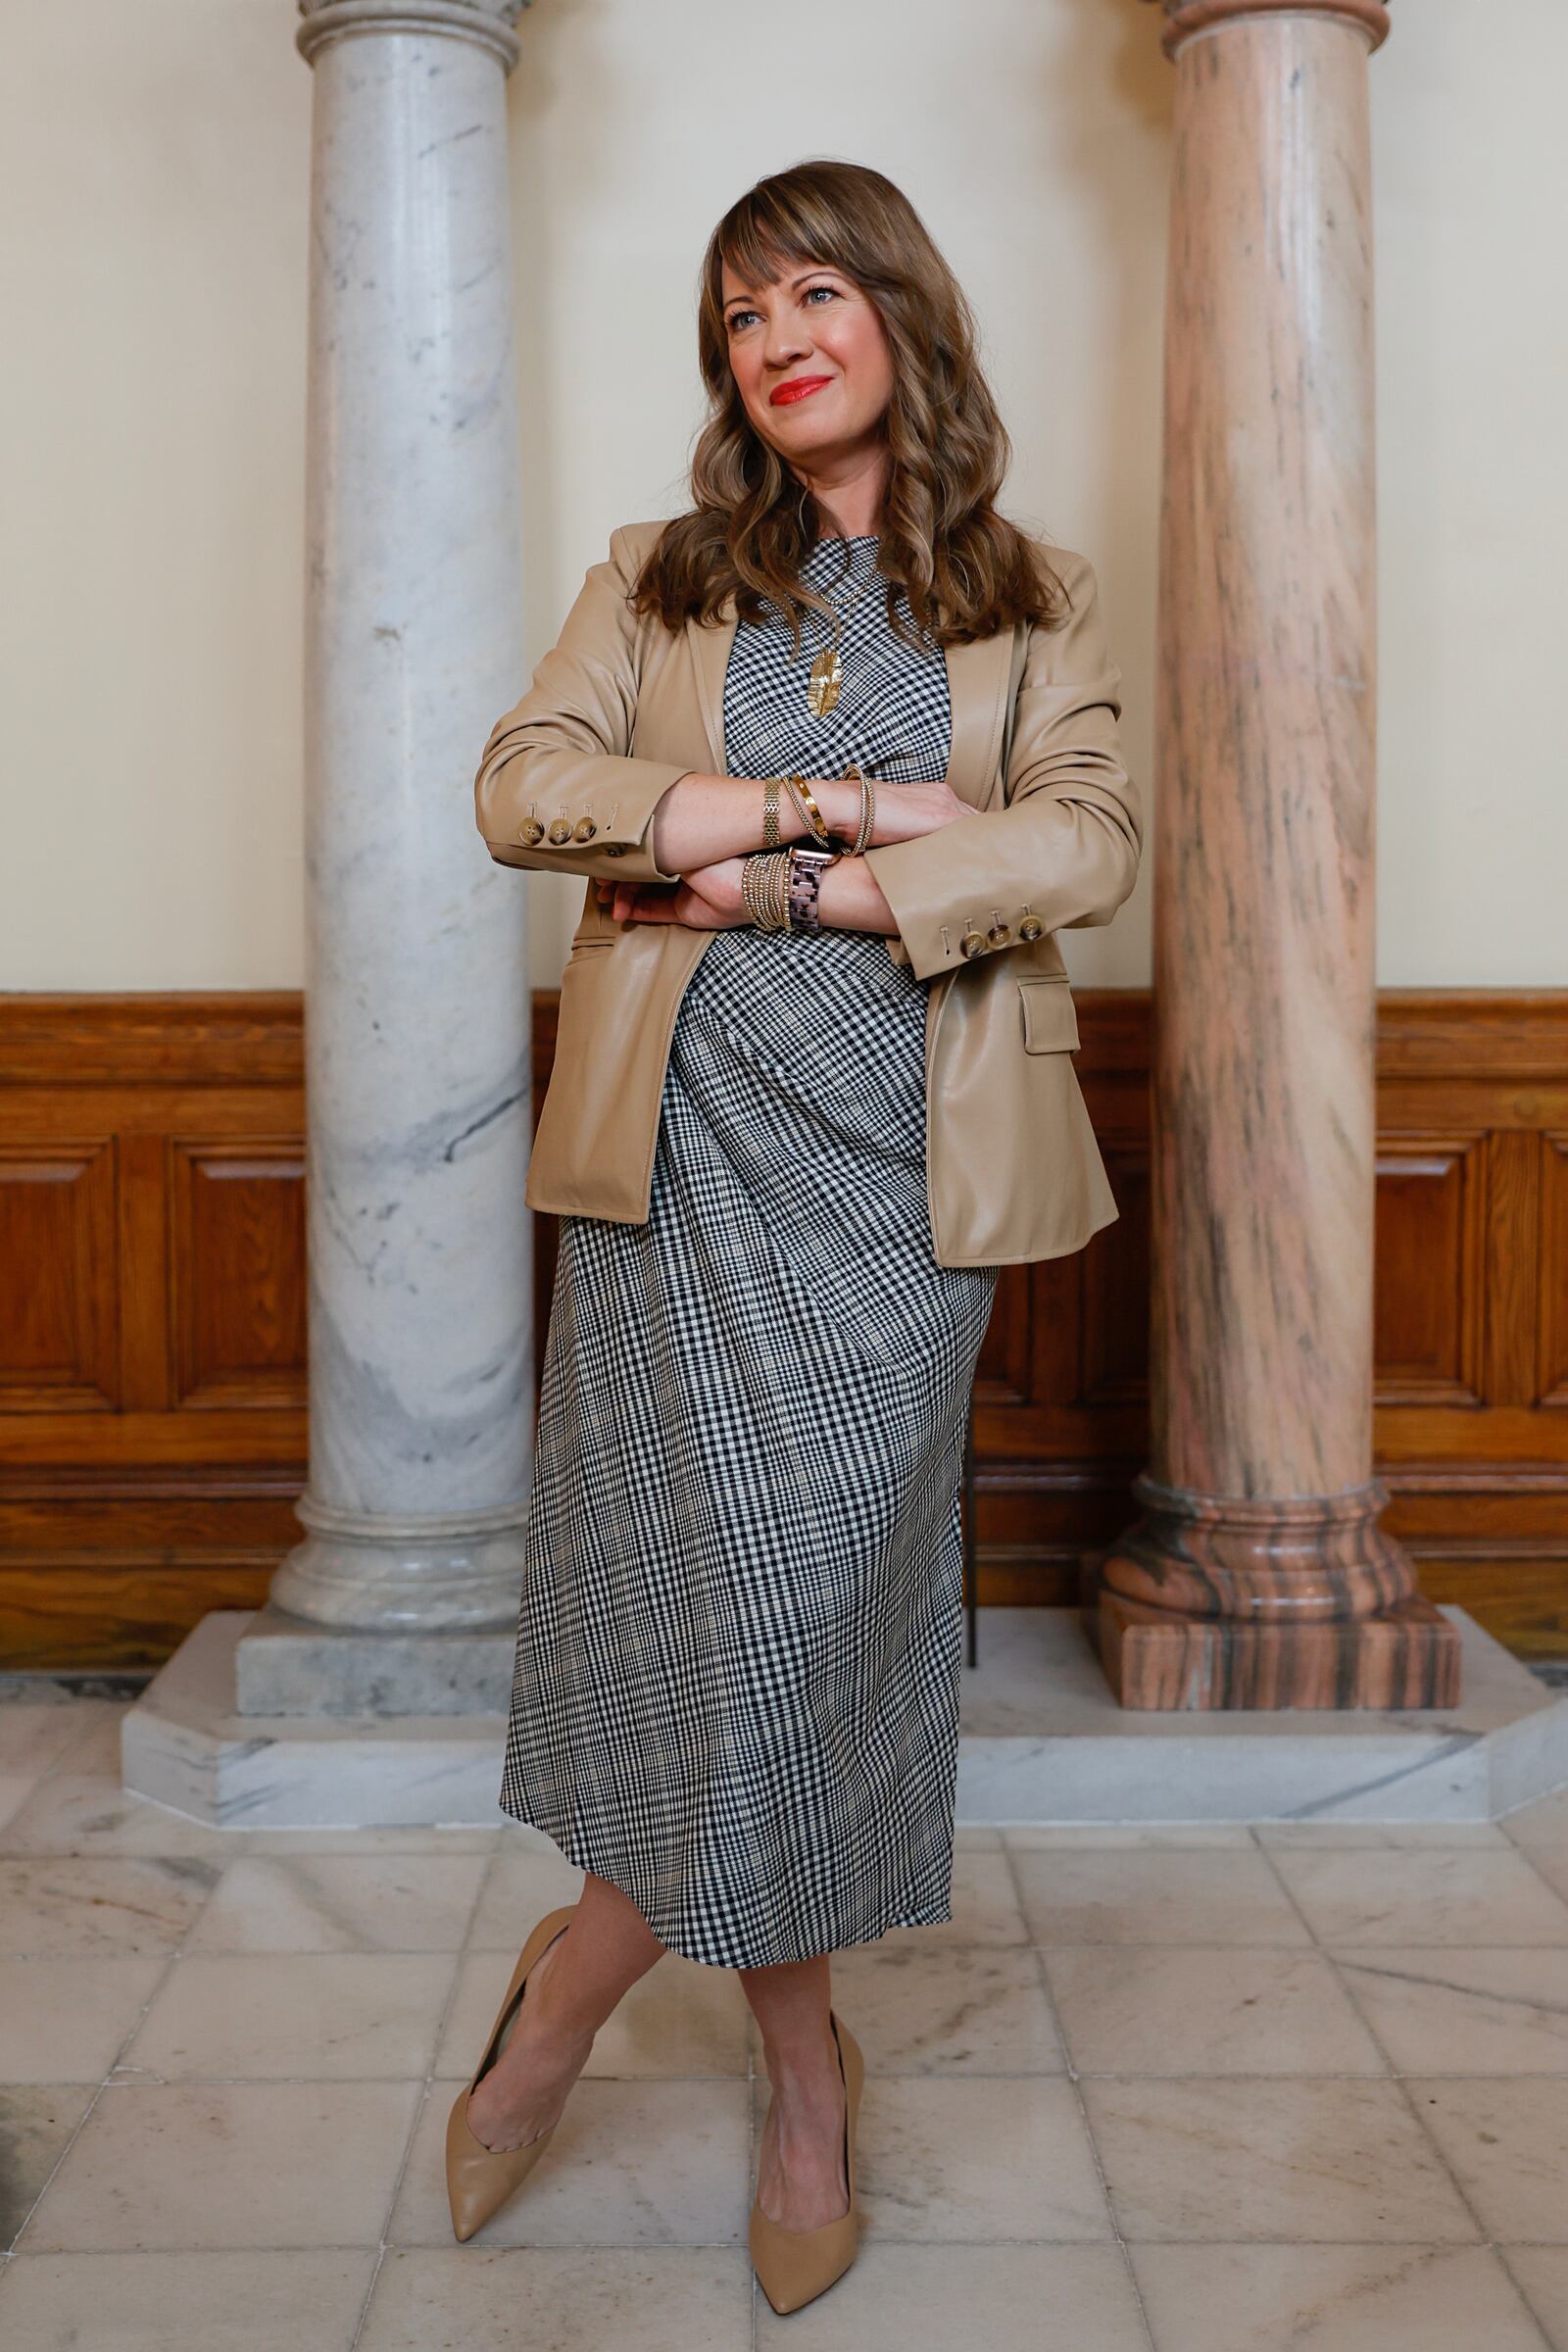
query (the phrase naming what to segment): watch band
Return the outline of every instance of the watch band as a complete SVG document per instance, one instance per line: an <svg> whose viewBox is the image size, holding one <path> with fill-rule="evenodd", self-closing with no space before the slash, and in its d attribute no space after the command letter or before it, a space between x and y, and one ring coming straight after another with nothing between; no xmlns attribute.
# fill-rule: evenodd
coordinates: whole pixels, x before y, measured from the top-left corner
<svg viewBox="0 0 1568 2352"><path fill-rule="evenodd" d="M788 893L789 926L793 931L820 932L819 895L822 875L840 858L840 851L795 845L791 846Z"/></svg>

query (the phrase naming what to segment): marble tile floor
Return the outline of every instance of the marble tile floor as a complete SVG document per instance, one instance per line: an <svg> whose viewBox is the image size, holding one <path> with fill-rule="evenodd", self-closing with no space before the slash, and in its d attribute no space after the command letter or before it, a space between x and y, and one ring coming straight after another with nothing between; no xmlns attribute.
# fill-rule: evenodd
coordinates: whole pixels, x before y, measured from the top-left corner
<svg viewBox="0 0 1568 2352"><path fill-rule="evenodd" d="M530 1831L212 1832L121 1792L116 1699L58 1705L0 1701L0 2342L21 2352L424 2352L471 2343L540 2352L919 2352L959 2343L998 2352L1568 2352L1568 1789L1494 1825L961 1829L951 1925L899 1932L836 1957L835 1994L868 2060L859 2150L866 2228L855 2269L818 2303L780 2320L753 2282L745 2232L767 2081L734 1976L670 1955L630 1993L600 2037L547 2157L514 2201L466 2248L451 2239L439 2156L443 2128L530 1922L574 1892L579 1874Z"/></svg>

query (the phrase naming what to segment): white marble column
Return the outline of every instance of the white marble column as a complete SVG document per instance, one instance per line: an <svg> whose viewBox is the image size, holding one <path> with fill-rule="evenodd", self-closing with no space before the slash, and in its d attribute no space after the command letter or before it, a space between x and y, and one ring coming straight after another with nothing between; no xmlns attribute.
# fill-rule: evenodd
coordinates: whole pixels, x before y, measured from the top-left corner
<svg viewBox="0 0 1568 2352"><path fill-rule="evenodd" d="M310 1468L298 1514L308 1534L273 1580L273 1604L322 1626L438 1632L514 1623L532 1441L530 1220L522 1200L529 1122L529 996L523 889L489 859L473 826L472 776L487 729L519 691L521 654L518 502L505 97L521 0L303 0L298 45L314 71L308 481L307 753Z"/></svg>

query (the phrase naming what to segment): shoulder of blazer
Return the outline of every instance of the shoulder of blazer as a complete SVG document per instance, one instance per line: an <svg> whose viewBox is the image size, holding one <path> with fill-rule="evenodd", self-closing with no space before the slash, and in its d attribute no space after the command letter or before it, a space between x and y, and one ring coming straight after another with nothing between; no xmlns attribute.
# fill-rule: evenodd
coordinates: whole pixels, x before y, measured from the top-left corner
<svg viewBox="0 0 1568 2352"><path fill-rule="evenodd" d="M637 521L624 523L612 532L610 545L613 557L618 541L623 545L629 573L634 575L673 517L666 517L650 521Z"/></svg>

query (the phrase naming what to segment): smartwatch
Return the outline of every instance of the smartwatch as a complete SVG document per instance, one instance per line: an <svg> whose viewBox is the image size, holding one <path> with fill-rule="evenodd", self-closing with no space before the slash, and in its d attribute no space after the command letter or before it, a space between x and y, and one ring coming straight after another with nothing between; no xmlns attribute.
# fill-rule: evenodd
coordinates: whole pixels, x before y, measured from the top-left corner
<svg viewBox="0 0 1568 2352"><path fill-rule="evenodd" d="M787 898L789 926L793 931L820 932L819 894L822 874L843 856L843 851L796 843L791 845L791 860Z"/></svg>

